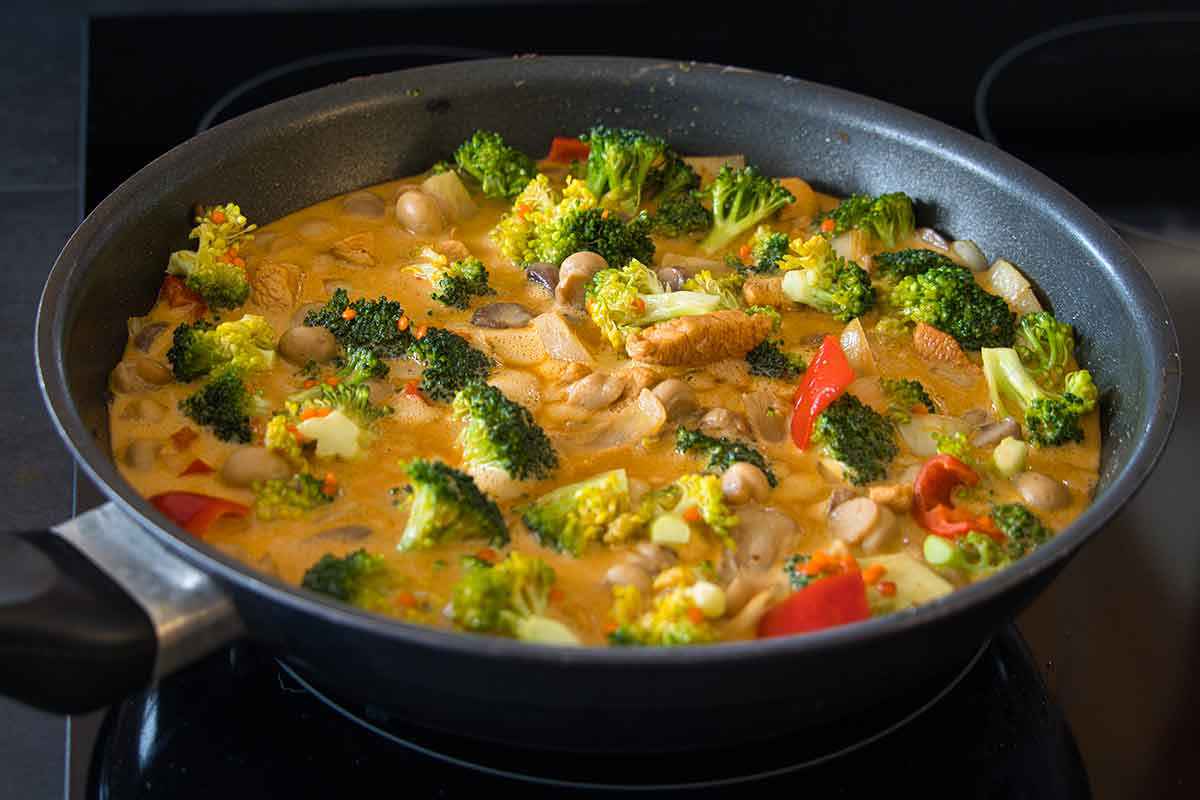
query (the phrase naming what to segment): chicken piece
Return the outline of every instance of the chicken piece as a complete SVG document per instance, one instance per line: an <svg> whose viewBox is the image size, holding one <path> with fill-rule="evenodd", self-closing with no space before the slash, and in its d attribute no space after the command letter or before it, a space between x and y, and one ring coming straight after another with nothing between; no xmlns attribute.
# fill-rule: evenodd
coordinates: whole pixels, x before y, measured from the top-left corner
<svg viewBox="0 0 1200 800"><path fill-rule="evenodd" d="M252 303L263 310L283 312L289 310L293 307L298 289L299 268L292 264L281 262L266 262L256 268L250 279Z"/></svg>
<svg viewBox="0 0 1200 800"><path fill-rule="evenodd" d="M913 488L911 483L898 483L892 484L873 486L868 489L868 497L879 505L885 506L899 513L906 513L911 510L913 499Z"/></svg>
<svg viewBox="0 0 1200 800"><path fill-rule="evenodd" d="M811 221L819 212L819 203L815 192L807 182L797 177L786 177L780 179L780 183L792 194L795 200L780 210L779 215L780 222L787 222L793 220Z"/></svg>
<svg viewBox="0 0 1200 800"><path fill-rule="evenodd" d="M625 383L624 393L611 405L614 411L622 409L637 400L643 389L649 389L659 383L664 378L662 373L644 365L628 365L617 370L613 376L619 376Z"/></svg>
<svg viewBox="0 0 1200 800"><path fill-rule="evenodd" d="M748 305L757 305L781 308L791 305L790 301L784 294L782 288L782 277L752 277L747 279L743 285L743 297Z"/></svg>
<svg viewBox="0 0 1200 800"><path fill-rule="evenodd" d="M372 267L376 264L375 259L371 251L374 249L374 234L368 231L351 235L339 241L332 246L331 253L338 258L360 266Z"/></svg>
<svg viewBox="0 0 1200 800"><path fill-rule="evenodd" d="M932 326L922 322L918 323L913 333L913 344L917 353L927 360L957 365L974 367L961 348L957 341L950 335Z"/></svg>
<svg viewBox="0 0 1200 800"><path fill-rule="evenodd" d="M749 315L739 310L722 310L703 315L681 317L652 325L629 336L626 342L627 353L633 359L651 364L670 366L694 366L707 364L727 358L742 357L766 338L773 328L773 320L766 314Z"/></svg>

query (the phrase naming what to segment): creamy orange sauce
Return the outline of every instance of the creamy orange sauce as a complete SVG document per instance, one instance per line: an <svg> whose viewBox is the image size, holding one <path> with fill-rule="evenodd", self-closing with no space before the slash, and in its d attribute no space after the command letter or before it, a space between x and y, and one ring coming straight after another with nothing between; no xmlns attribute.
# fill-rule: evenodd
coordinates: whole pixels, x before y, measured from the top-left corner
<svg viewBox="0 0 1200 800"><path fill-rule="evenodd" d="M525 272L502 257L487 235L510 204L474 196L481 208L474 217L435 237L417 237L399 226L393 209L399 188L414 181L402 180L363 189L383 201L385 214L376 218L345 213L346 195L333 198L263 226L242 249L250 273L271 262L291 265L296 282L290 306L261 305L253 295L244 308L222 313L223 320L237 319L244 313L262 314L281 335L302 303L324 303L336 286L347 286L351 297L399 299L412 320L447 327L469 338L499 361L492 379L507 387L520 380L535 387L537 397L519 396L553 440L561 442L588 424L588 416L565 403L564 363L546 359L530 365L524 357L487 343L506 332L482 331L469 325L472 311L484 302L515 301L536 314L553 309L553 297L526 280ZM402 391L421 367L395 359L388 380L395 391L387 401L396 411L378 422L377 437L360 460L317 463L315 473L334 472L340 492L335 501L295 520L220 519L204 538L257 569L294 583L325 553L341 554L360 548L384 555L419 601L417 611L397 608L397 613L434 625L450 625L442 611L460 574L459 556L479 551L481 543L450 544L422 552L398 552L396 546L407 515L392 490L407 483L399 463L414 457L435 458L459 466L458 424L450 420L448 406L429 404ZM111 404L112 448L125 478L144 496L180 489L222 497L253 506L253 492L224 484L219 467L237 443L225 443L184 416L177 405L200 385L173 383L115 396ZM511 548L541 556L555 568L563 598L550 613L568 623L585 643L602 643L612 596L602 577L626 552L595 543L578 560L537 546L513 511L520 498L501 503L512 537ZM826 518L829 497L836 485L820 473L818 454L798 450L787 438L779 444L754 443L771 463L780 480L765 504L793 518L798 531L778 558L829 546ZM593 454L560 447L561 466L551 479L529 486L531 496L621 466L634 479L656 487L704 466L700 459L674 452L673 423L650 440ZM948 416L991 407L982 373L948 374L917 357L909 340L874 335L874 312L863 319L882 375L919 379ZM472 308L461 312L430 300L430 283L404 270L418 246L450 238L458 240L487 265L497 297L472 300ZM1061 529L1088 504L1098 471L1099 427L1094 413L1087 419L1083 444L1031 450L1029 467L1065 482L1071 493L1068 507L1039 516L1054 529ZM661 376L675 375L691 382L703 409L722 407L741 413L746 392L767 389L786 409L794 384L748 376L733 363L699 368L657 368ZM779 333L787 348L811 357L822 333L839 333L844 325L815 311L787 310ZM247 378L275 409L304 382L296 366L279 358L272 371ZM124 357L127 362L148 358L165 364L173 327L187 318L188 308L172 309L160 301L143 320L171 325L144 354L130 343ZM333 243L359 232L371 234L375 267L358 267L329 253ZM626 359L603 341L589 320L573 326L595 358L597 371L611 371ZM924 533L907 514L897 514L899 528L887 550L919 555ZM695 536L681 555L684 563L719 562L722 553L713 536ZM150 439L162 444L152 468L139 470L124 457L133 439ZM814 211L836 204L833 198L813 195L808 210L776 225L793 236L808 230ZM988 503L1021 500L1009 480L987 478ZM657 240L656 264L669 254L700 255L688 240ZM922 460L902 445L888 479L907 477ZM322 536L320 532L351 525L368 527L371 535L351 542ZM157 422L135 417L130 404L156 403L163 415ZM171 434L186 426L200 435L183 449L172 443ZM179 477L195 458L217 469L210 474ZM895 248L927 246L914 239Z"/></svg>

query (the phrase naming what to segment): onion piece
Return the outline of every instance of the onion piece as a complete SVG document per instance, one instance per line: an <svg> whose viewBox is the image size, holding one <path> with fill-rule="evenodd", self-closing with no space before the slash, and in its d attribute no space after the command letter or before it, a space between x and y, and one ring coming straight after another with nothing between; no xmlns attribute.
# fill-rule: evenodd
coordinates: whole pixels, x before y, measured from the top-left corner
<svg viewBox="0 0 1200 800"><path fill-rule="evenodd" d="M543 346L550 357L558 360L583 363L590 365L594 364L594 359L586 347L571 329L568 323L558 314L552 311L533 318L532 324L540 338Z"/></svg>
<svg viewBox="0 0 1200 800"><path fill-rule="evenodd" d="M683 160L699 174L702 185L706 185L714 179L724 165L728 165L736 169L740 169L746 166L745 156L741 154L731 154L729 155L697 156L684 157Z"/></svg>
<svg viewBox="0 0 1200 800"><path fill-rule="evenodd" d="M839 340L840 345L856 375L874 375L878 373L877 363L860 320L856 318L846 325L841 334Z"/></svg>
<svg viewBox="0 0 1200 800"><path fill-rule="evenodd" d="M427 193L435 198L445 215L453 222L461 222L474 216L478 209L461 181L453 171L448 171L430 177L421 184L421 188Z"/></svg>
<svg viewBox="0 0 1200 800"><path fill-rule="evenodd" d="M920 457L931 457L938 453L937 444L933 437L935 433L946 435L957 433L970 433L970 426L960 418L935 414L918 414L913 416L910 422L897 426L899 434L912 453Z"/></svg>
<svg viewBox="0 0 1200 800"><path fill-rule="evenodd" d="M980 248L971 240L957 240L950 245L951 250L959 257L968 268L975 272L982 272L988 269L988 263Z"/></svg>
<svg viewBox="0 0 1200 800"><path fill-rule="evenodd" d="M1042 307L1035 295L1031 284L1013 264L1003 259L997 259L988 271L987 276L993 291L1005 299L1013 309L1019 313L1024 314L1041 311Z"/></svg>

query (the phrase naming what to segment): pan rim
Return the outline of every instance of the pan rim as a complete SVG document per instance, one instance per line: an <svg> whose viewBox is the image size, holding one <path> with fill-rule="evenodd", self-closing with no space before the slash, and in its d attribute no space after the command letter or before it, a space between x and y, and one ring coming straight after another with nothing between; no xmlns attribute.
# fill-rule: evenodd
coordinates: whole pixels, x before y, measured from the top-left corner
<svg viewBox="0 0 1200 800"><path fill-rule="evenodd" d="M473 656L563 666L581 663L617 667L666 662L686 663L690 668L746 658L778 658L850 647L938 624L1012 590L1040 573L1052 572L1105 525L1142 487L1165 448L1176 416L1181 380L1177 336L1164 300L1145 269L1107 223L1049 178L981 140L921 115L862 95L786 76L715 64L694 63L684 66L673 60L609 57L534 57L453 62L370 76L314 90L244 114L176 146L139 170L96 207L71 235L47 277L36 319L35 352L38 383L55 428L87 476L136 524L178 556L221 581L303 613L374 635L403 640L406 645ZM955 168L969 170L1013 194L1037 196L1040 214L1084 245L1122 286L1145 317L1158 361L1145 370L1159 378L1146 392L1149 413L1129 458L1116 472L1110 484L1076 520L1036 553L998 574L925 605L864 622L795 637L714 644L698 648L563 648L467 634L407 623L361 611L260 573L176 527L124 482L108 454L92 438L70 395L62 355L71 282L88 267L79 260L93 242L102 241L116 211L155 176L186 167L189 153L201 143L219 141L303 123L315 113L350 113L411 85L449 79L450 86L470 85L475 92L509 80L580 81L580 73L606 80L634 80L663 69L679 69L676 79L704 82L715 79L759 88L774 82L822 101L827 119L852 121L856 127L915 149L934 151Z"/></svg>

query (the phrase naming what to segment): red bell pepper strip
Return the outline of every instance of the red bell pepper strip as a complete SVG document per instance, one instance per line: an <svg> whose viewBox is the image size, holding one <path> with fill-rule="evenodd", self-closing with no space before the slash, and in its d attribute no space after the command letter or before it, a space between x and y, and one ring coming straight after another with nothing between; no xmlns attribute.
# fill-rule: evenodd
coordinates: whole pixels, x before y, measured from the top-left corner
<svg viewBox="0 0 1200 800"><path fill-rule="evenodd" d="M1002 540L1004 535L996 528L989 515L976 517L964 509L954 508L952 501L952 492L958 485L975 486L980 478L972 469L961 461L947 454L941 454L930 459L923 465L914 482L914 494L913 515L918 524L932 533L950 539L957 539L974 530Z"/></svg>
<svg viewBox="0 0 1200 800"><path fill-rule="evenodd" d="M855 374L844 353L837 337L826 335L818 352L811 362L793 396L793 411L791 425L792 440L799 449L807 449L810 443L813 426L817 417L840 396L855 378Z"/></svg>
<svg viewBox="0 0 1200 800"><path fill-rule="evenodd" d="M201 536L216 519L224 515L243 517L247 516L250 509L245 505L228 500L192 492L178 491L171 491L152 496L148 500L162 513L194 535Z"/></svg>
<svg viewBox="0 0 1200 800"><path fill-rule="evenodd" d="M578 138L555 136L552 141L549 153L545 159L556 163L569 164L575 161L586 161L590 152L590 147Z"/></svg>
<svg viewBox="0 0 1200 800"><path fill-rule="evenodd" d="M760 621L757 632L760 639L809 632L868 619L870 614L865 585L861 572L854 570L819 579L793 594L766 613Z"/></svg>
<svg viewBox="0 0 1200 800"><path fill-rule="evenodd" d="M197 293L187 287L183 279L175 275L167 275L164 279L160 289L160 296L165 299L169 307L176 308L193 304L204 305L202 297Z"/></svg>
<svg viewBox="0 0 1200 800"><path fill-rule="evenodd" d="M215 469L201 459L196 458L180 473L180 477L192 475L200 475L212 473Z"/></svg>

